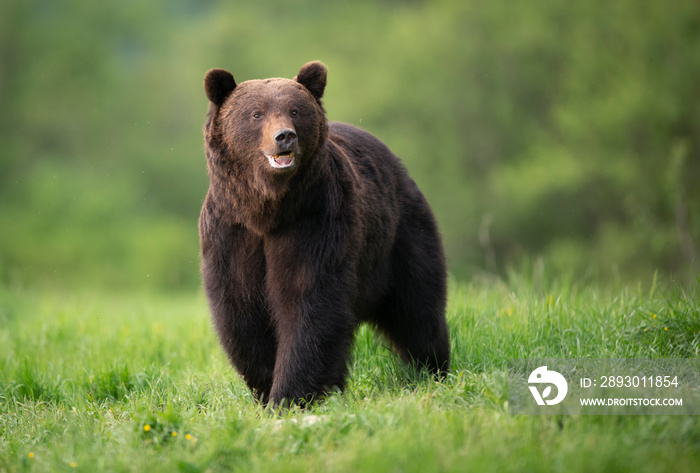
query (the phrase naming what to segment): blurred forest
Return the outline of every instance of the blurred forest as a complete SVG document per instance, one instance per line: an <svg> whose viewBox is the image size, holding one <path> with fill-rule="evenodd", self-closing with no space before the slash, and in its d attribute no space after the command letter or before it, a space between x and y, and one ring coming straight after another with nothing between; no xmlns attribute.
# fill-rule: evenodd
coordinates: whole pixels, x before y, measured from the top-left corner
<svg viewBox="0 0 700 473"><path fill-rule="evenodd" d="M228 68L238 80L295 75L302 63L318 58L330 68L325 100L329 118L361 126L382 139L402 158L432 204L440 222L452 273L462 278L501 273L526 261L542 263L550 272L649 282L655 273L687 282L699 275L700 227L700 3L696 0L549 1L400 0L231 2L211 0L127 0L120 2L6 0L0 3L0 284L181 290L199 287L197 217L208 184L201 132L207 105L201 82L209 67Z"/></svg>

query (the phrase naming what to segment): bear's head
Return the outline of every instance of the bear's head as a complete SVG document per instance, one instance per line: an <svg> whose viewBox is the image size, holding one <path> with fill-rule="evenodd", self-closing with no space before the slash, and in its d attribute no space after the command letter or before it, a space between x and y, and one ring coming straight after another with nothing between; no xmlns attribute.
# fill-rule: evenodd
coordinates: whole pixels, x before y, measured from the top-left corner
<svg viewBox="0 0 700 473"><path fill-rule="evenodd" d="M215 158L218 166L226 167L228 175L236 175L271 191L312 165L318 150L327 137L327 122L321 100L325 89L327 73L326 67L321 62L312 62L303 66L294 79L277 78L260 80L250 80L237 85L231 73L221 69L212 69L205 76L204 87L211 106L205 128L205 140L210 161Z"/></svg>

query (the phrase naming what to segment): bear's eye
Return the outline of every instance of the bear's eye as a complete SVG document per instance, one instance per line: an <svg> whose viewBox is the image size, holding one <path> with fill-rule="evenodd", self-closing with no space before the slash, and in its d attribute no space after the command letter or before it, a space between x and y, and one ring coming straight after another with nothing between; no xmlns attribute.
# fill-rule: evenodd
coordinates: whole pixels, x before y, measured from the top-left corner
<svg viewBox="0 0 700 473"><path fill-rule="evenodd" d="M254 119L259 120L262 116L263 115L259 112L254 112L252 116L253 116Z"/></svg>
<svg viewBox="0 0 700 473"><path fill-rule="evenodd" d="M290 114L292 115L290 116L297 117L299 114L298 110L291 110Z"/></svg>

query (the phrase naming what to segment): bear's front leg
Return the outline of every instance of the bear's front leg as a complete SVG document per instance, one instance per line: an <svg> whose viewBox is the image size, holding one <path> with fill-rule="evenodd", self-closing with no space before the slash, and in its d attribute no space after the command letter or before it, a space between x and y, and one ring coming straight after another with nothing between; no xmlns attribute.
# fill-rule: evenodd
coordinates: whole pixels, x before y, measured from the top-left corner
<svg viewBox="0 0 700 473"><path fill-rule="evenodd" d="M276 348L276 337L265 297L265 258L262 240L240 226L224 224L206 204L200 220L202 255L202 277L214 323L222 346L233 365L242 376L259 401L267 403L272 385Z"/></svg>
<svg viewBox="0 0 700 473"><path fill-rule="evenodd" d="M353 269L342 263L342 254L328 255L323 250L328 247L321 242L305 243L288 234L266 239L265 248L267 264L267 288L271 311L276 326L278 346L269 401L274 405L303 404L326 392L344 387L348 362L356 321L351 308L351 297L355 283Z"/></svg>

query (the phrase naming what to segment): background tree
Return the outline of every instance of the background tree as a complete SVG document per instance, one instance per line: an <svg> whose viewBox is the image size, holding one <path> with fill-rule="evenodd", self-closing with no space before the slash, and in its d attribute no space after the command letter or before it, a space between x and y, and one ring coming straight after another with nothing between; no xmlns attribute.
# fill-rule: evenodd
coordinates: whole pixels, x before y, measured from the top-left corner
<svg viewBox="0 0 700 473"><path fill-rule="evenodd" d="M239 80L272 76L292 76L304 62L319 58L330 67L325 101L330 118L362 126L384 140L404 161L431 201L440 221L452 271L460 277L501 270L537 257L554 271L649 280L656 269L674 278L692 279L698 274L700 215L700 5L693 0L660 3L649 0L594 1L577 4L554 2L361 1L338 4L313 0L291 3L279 0L243 5L212 1L127 1L112 5L74 0L59 2L9 0L0 5L0 279L6 283L101 284L113 287L195 288L199 285L196 221L207 182L200 132L207 103L200 83L210 67L229 68Z"/></svg>

